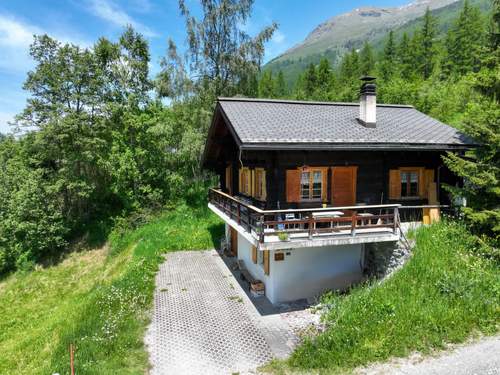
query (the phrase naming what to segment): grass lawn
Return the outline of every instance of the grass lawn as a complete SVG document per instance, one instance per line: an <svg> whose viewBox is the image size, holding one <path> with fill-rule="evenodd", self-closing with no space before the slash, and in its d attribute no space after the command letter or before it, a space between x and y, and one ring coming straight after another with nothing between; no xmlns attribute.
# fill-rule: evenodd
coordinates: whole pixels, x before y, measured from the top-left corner
<svg viewBox="0 0 500 375"><path fill-rule="evenodd" d="M318 337L308 340L295 351L289 360L270 364L267 369L279 373L342 373L371 362L382 361L394 356L403 357L414 351L426 353L433 349L443 348L445 344L462 342L471 336L498 332L500 321L500 276L498 258L498 251L481 246L462 226L452 223L441 223L430 227L422 228L417 232L417 244L413 256L405 267L384 283L374 283L359 287L345 295L325 295L324 301L333 307L323 318L330 324L328 329ZM496 251L496 261L492 259Z"/></svg>
<svg viewBox="0 0 500 375"><path fill-rule="evenodd" d="M77 374L144 374L148 366L147 356L143 343L143 336L149 319L147 312L151 306L154 286L154 275L162 259L161 254L177 250L213 248L215 240L223 235L223 227L220 221L205 208L195 209L184 206L169 212L134 230L115 230L110 237L109 246L99 249L70 254L59 264L46 268L39 268L31 272L14 274L0 282L0 374L69 374L69 361L68 348L71 342L76 345L75 361Z"/></svg>

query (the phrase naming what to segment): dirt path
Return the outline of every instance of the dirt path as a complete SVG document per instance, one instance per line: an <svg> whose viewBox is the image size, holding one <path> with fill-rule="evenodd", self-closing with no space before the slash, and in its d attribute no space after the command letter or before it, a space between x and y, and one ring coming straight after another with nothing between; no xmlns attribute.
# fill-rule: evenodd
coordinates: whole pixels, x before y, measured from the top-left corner
<svg viewBox="0 0 500 375"><path fill-rule="evenodd" d="M409 358L403 359L397 359L385 364L378 364L362 369L358 369L357 374L369 375L392 374L417 375L431 375L435 374L444 375L500 375L500 336L496 336L483 339L475 343L458 346L448 351L437 356L428 357L424 357L420 355L414 355Z"/></svg>

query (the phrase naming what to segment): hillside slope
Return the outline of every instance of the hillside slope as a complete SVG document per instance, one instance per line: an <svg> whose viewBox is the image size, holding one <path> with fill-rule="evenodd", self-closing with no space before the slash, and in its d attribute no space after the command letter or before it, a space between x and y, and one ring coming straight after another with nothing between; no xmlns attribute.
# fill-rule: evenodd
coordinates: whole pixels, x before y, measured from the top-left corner
<svg viewBox="0 0 500 375"><path fill-rule="evenodd" d="M376 50L382 46L388 32L393 29L398 36L405 32L411 33L421 23L423 15L428 5L438 22L440 35L444 34L458 14L463 5L463 0L419 0L407 5L396 8L382 8L368 7L356 9L348 13L333 17L317 27L307 36L305 40L269 62L264 67L264 71L269 69L275 72L283 70L288 85L293 83L301 72L311 63L317 64L324 57L328 58L332 64L337 63L344 53L353 48L358 49L367 40L374 45ZM471 4L485 10L490 8L490 0L469 0Z"/></svg>

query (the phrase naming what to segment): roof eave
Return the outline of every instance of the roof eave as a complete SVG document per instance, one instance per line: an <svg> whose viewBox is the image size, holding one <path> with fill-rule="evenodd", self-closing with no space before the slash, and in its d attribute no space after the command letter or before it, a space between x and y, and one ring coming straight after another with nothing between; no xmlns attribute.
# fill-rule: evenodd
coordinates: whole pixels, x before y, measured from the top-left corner
<svg viewBox="0 0 500 375"><path fill-rule="evenodd" d="M213 134L215 130L217 114L220 114L224 120L238 147L241 147L242 143L241 139L237 134L222 107L219 101L217 101L212 117L211 122L209 129L207 138L201 158L200 163L202 168L207 168L211 165L207 160L207 154L212 141Z"/></svg>
<svg viewBox="0 0 500 375"><path fill-rule="evenodd" d="M340 150L389 151L419 150L424 151L442 151L465 150L477 147L477 145L469 144L425 144L403 143L278 143L261 142L257 143L244 143L240 146L242 150Z"/></svg>

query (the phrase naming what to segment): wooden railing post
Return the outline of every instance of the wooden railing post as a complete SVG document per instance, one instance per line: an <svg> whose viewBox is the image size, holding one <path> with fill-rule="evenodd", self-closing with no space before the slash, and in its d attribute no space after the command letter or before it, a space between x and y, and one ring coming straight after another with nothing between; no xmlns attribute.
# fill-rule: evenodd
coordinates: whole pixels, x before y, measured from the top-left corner
<svg viewBox="0 0 500 375"><path fill-rule="evenodd" d="M312 239L314 231L314 223L313 214L311 211L309 214L308 223L309 229L309 239Z"/></svg>
<svg viewBox="0 0 500 375"><path fill-rule="evenodd" d="M261 214L259 226L260 230L259 237L259 241L260 243L264 243L264 228L265 216Z"/></svg>
<svg viewBox="0 0 500 375"><path fill-rule="evenodd" d="M393 222L394 226L394 230L393 228L394 234L397 234L397 231L399 219L399 212L398 207L395 207L393 212L394 212Z"/></svg>
<svg viewBox="0 0 500 375"><path fill-rule="evenodd" d="M355 236L356 232L357 218L357 216L355 212L352 216L351 227L351 235L354 236Z"/></svg>

